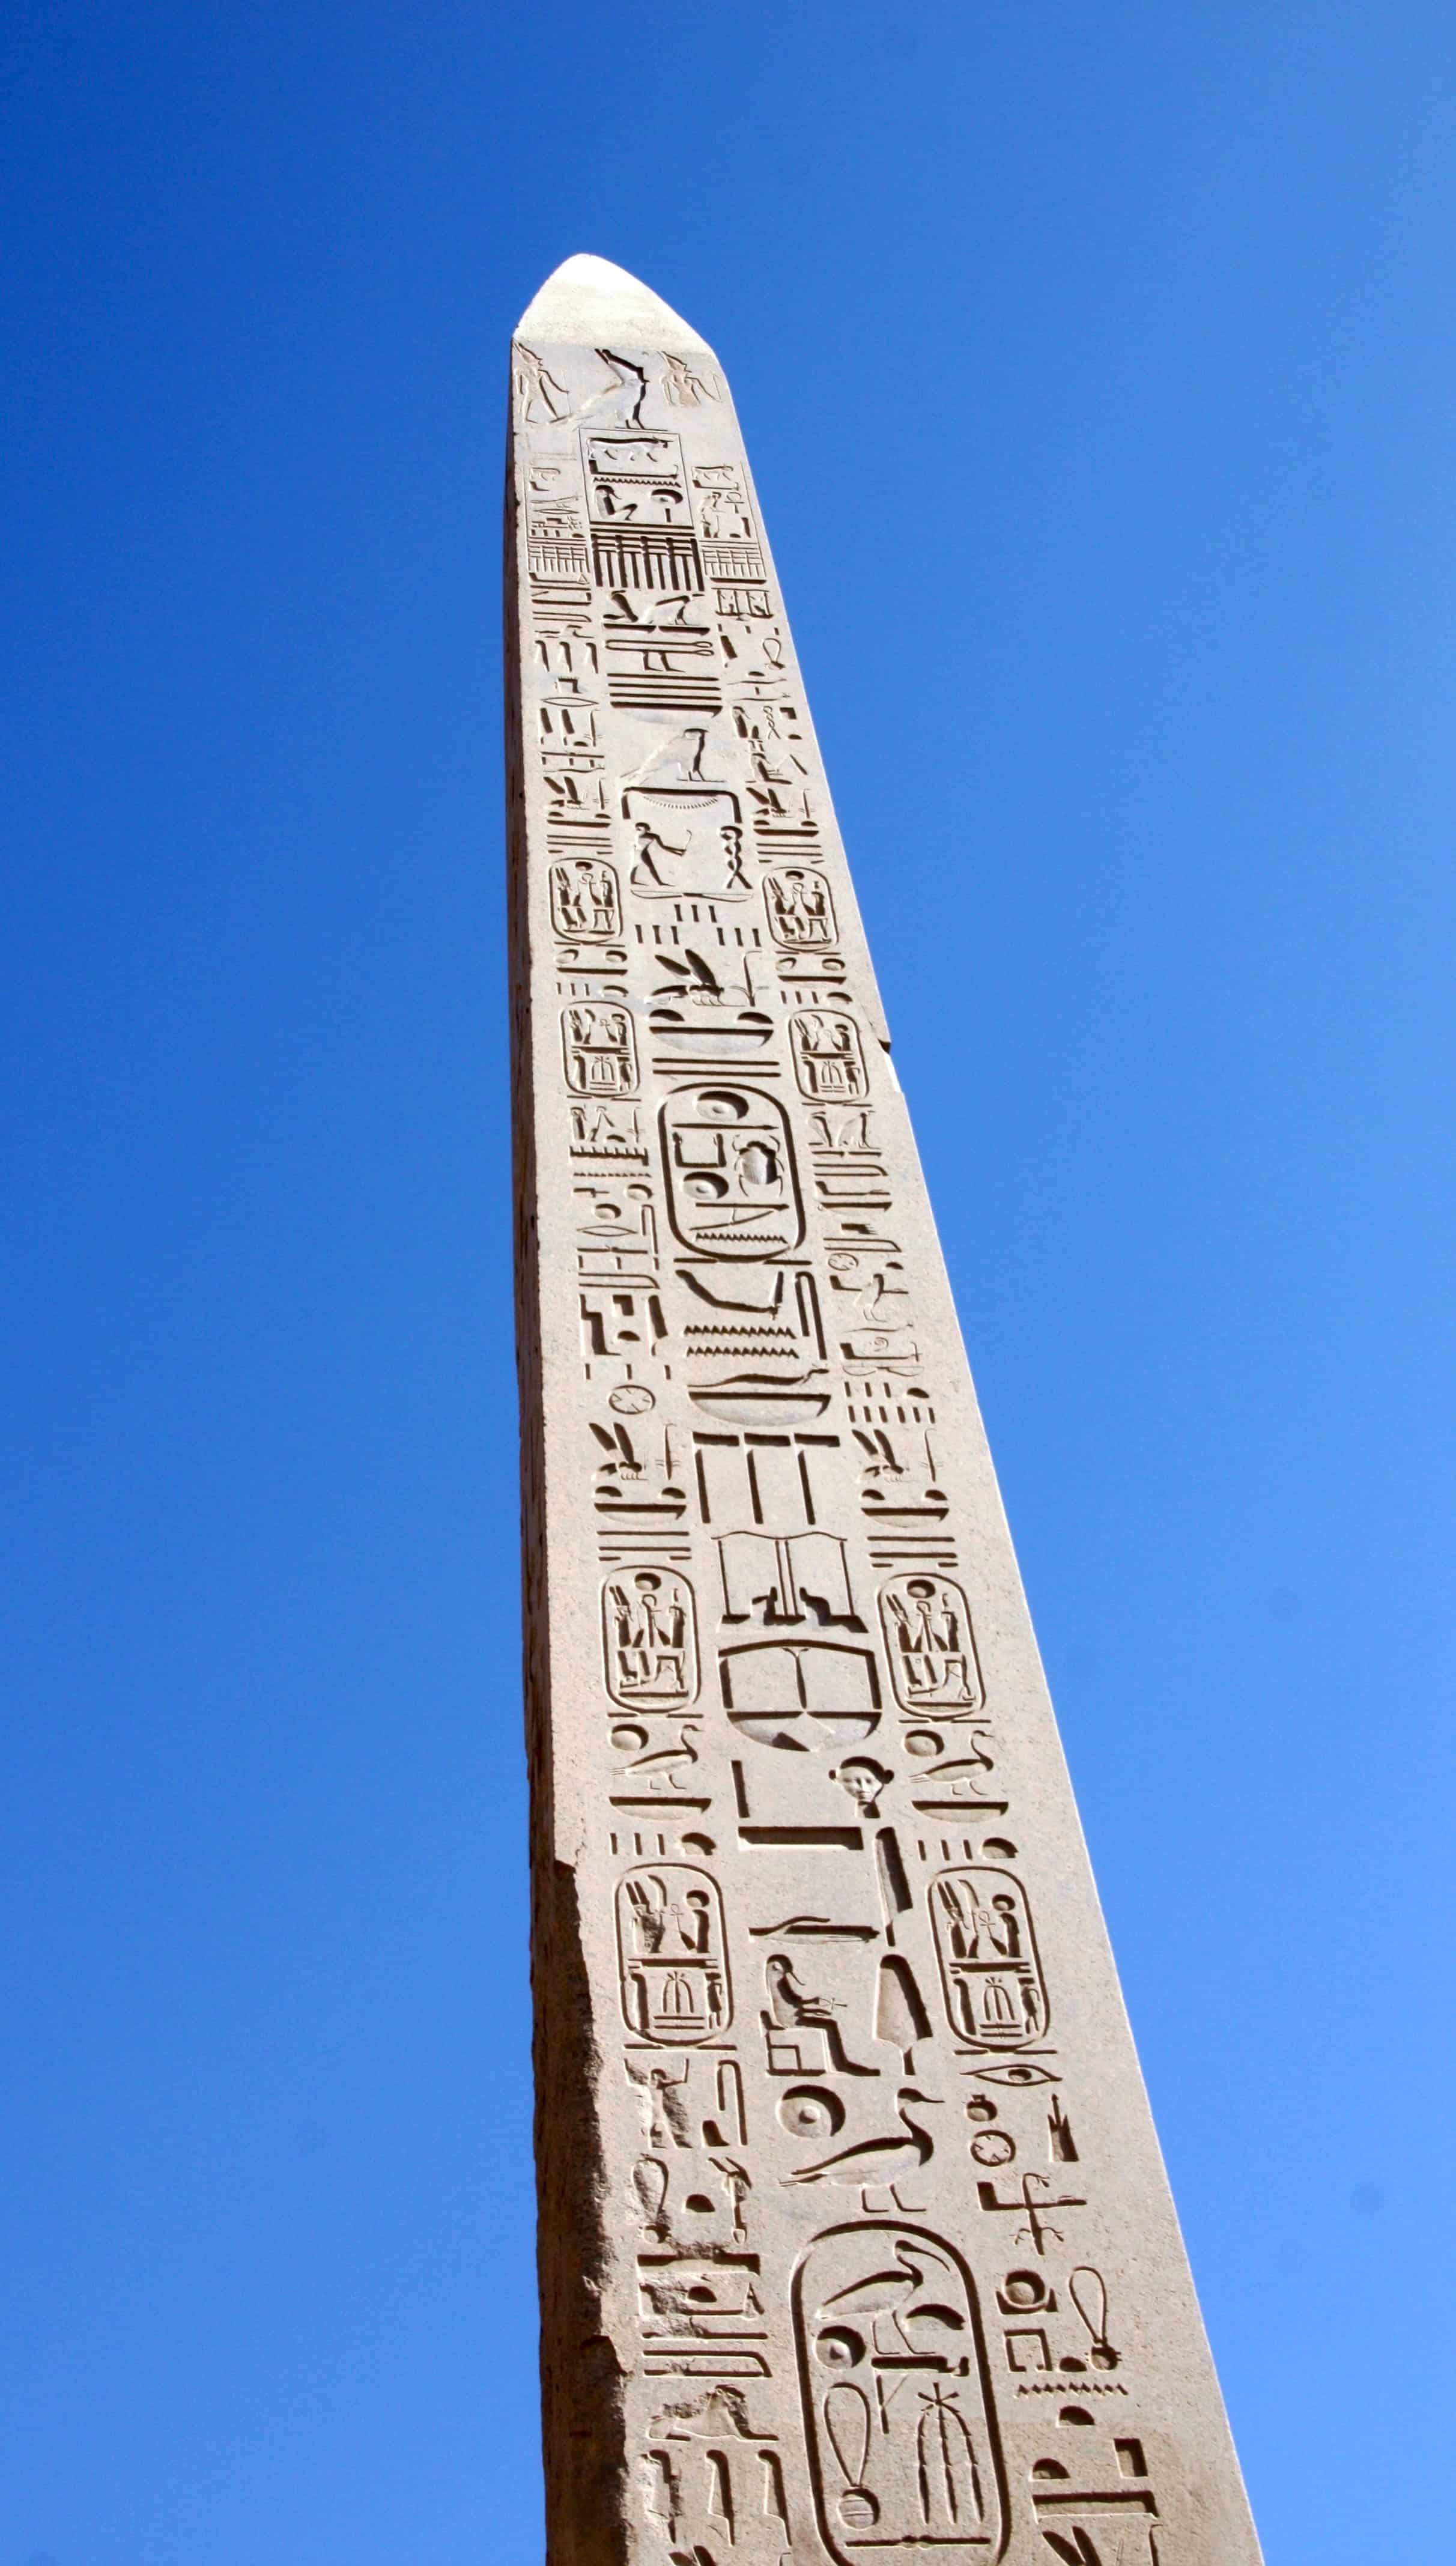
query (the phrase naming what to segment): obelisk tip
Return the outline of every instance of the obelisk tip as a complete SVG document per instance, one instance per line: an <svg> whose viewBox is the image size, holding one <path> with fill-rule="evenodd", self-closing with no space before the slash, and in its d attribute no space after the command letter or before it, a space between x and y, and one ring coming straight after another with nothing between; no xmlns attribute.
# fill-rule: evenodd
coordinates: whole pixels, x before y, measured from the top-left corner
<svg viewBox="0 0 1456 2566"><path fill-rule="evenodd" d="M705 340L647 286L615 264L590 254L577 254L564 261L543 284L517 323L515 338L538 342L601 347L618 341L626 345L675 353L713 355Z"/></svg>

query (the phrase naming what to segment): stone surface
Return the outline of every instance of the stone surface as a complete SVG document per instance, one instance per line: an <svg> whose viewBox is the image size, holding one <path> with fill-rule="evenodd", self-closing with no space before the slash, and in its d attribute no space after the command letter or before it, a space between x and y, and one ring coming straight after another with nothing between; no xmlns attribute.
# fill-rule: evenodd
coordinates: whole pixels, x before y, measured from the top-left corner
<svg viewBox="0 0 1456 2566"><path fill-rule="evenodd" d="M576 258L542 288L516 337L507 524L511 913L544 2402L551 2566L821 2566L1067 2560L1067 2566L1252 2566L1259 2554L1133 2051L815 738L727 385L707 346L643 286L598 259Z"/></svg>

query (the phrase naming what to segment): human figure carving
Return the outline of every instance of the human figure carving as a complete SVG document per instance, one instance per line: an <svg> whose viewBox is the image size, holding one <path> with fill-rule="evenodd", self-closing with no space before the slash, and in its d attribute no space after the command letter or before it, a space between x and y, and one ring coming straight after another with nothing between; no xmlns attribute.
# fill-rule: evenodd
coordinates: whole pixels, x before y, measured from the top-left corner
<svg viewBox="0 0 1456 2566"><path fill-rule="evenodd" d="M569 404L569 395L549 373L539 354L517 341L515 348L515 368L517 387L523 399L523 416L528 423L534 423L543 415L554 422L562 419Z"/></svg>
<svg viewBox="0 0 1456 2566"><path fill-rule="evenodd" d="M903 1593L891 1592L885 1600L887 1618L894 1627L896 1656L907 1695L925 1694L969 1703L975 1696L970 1676L970 1659L960 1611L950 1595L931 1579L911 1577L905 1581Z"/></svg>
<svg viewBox="0 0 1456 2566"><path fill-rule="evenodd" d="M671 860L685 858L692 844L692 833L677 842L668 839L654 823L640 818L635 825L637 848L637 862L633 875L634 882L640 872L647 872L655 883L665 888L671 883Z"/></svg>
<svg viewBox="0 0 1456 2566"><path fill-rule="evenodd" d="M820 876L796 868L785 875L768 877L768 891L781 940L800 945L823 945L832 940L827 888Z"/></svg>
<svg viewBox="0 0 1456 2566"><path fill-rule="evenodd" d="M717 402L721 397L715 375L710 382L706 373L691 366L677 353L664 352L662 385L665 395L670 405L696 407L706 398Z"/></svg>
<svg viewBox="0 0 1456 2566"><path fill-rule="evenodd" d="M866 1819L878 1818L879 1813L879 1797L893 1778L892 1772L870 1757L859 1756L845 1759L836 1770L834 1777L848 1793Z"/></svg>
<svg viewBox="0 0 1456 2566"><path fill-rule="evenodd" d="M836 2016L846 2009L841 1999L812 1994L800 1985L792 1960L786 1953L775 1953L766 1960L765 1969L770 1999L770 2015L775 2026L786 2029L811 2028L824 2032L832 2061L839 2072L856 2076L877 2076L879 2070L849 2058Z"/></svg>
<svg viewBox="0 0 1456 2566"><path fill-rule="evenodd" d="M702 493L700 525L705 540L752 540L754 531L751 515L741 495L732 488L709 488Z"/></svg>
<svg viewBox="0 0 1456 2566"><path fill-rule="evenodd" d="M685 2057L674 2071L666 2061L659 2059L640 2067L628 2053L624 2061L627 2076L637 2089L647 2143L651 2149L688 2148L693 2144L685 2094L691 2064Z"/></svg>
<svg viewBox="0 0 1456 2566"><path fill-rule="evenodd" d="M563 864L556 868L555 877L558 908L563 925L578 933L606 934L614 930L616 919L615 881L607 866Z"/></svg>

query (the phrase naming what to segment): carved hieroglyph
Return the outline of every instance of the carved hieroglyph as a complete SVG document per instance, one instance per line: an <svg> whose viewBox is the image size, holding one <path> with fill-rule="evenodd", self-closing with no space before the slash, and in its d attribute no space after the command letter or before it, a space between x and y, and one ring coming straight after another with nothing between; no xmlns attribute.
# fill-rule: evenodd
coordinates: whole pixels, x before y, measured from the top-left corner
<svg viewBox="0 0 1456 2566"><path fill-rule="evenodd" d="M507 521L510 812L519 1300L547 2482L552 2566L1250 2566L1259 2557L1107 1946L814 734L728 389L713 353L644 287L600 260L573 258L547 283L517 333Z"/></svg>

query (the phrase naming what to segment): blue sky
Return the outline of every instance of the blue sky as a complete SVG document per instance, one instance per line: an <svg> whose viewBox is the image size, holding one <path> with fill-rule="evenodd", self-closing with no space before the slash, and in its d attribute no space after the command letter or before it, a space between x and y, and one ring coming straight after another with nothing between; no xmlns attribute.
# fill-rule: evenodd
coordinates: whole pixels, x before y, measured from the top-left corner
<svg viewBox="0 0 1456 2566"><path fill-rule="evenodd" d="M740 400L1194 2265L1271 2566L1424 2566L1449 2506L1456 27L1449 6L810 5L687 10L15 0L2 25L6 525L0 1394L0 2566L515 2566L539 2556L496 597L509 329L543 275L577 249L642 274L714 342Z"/></svg>

